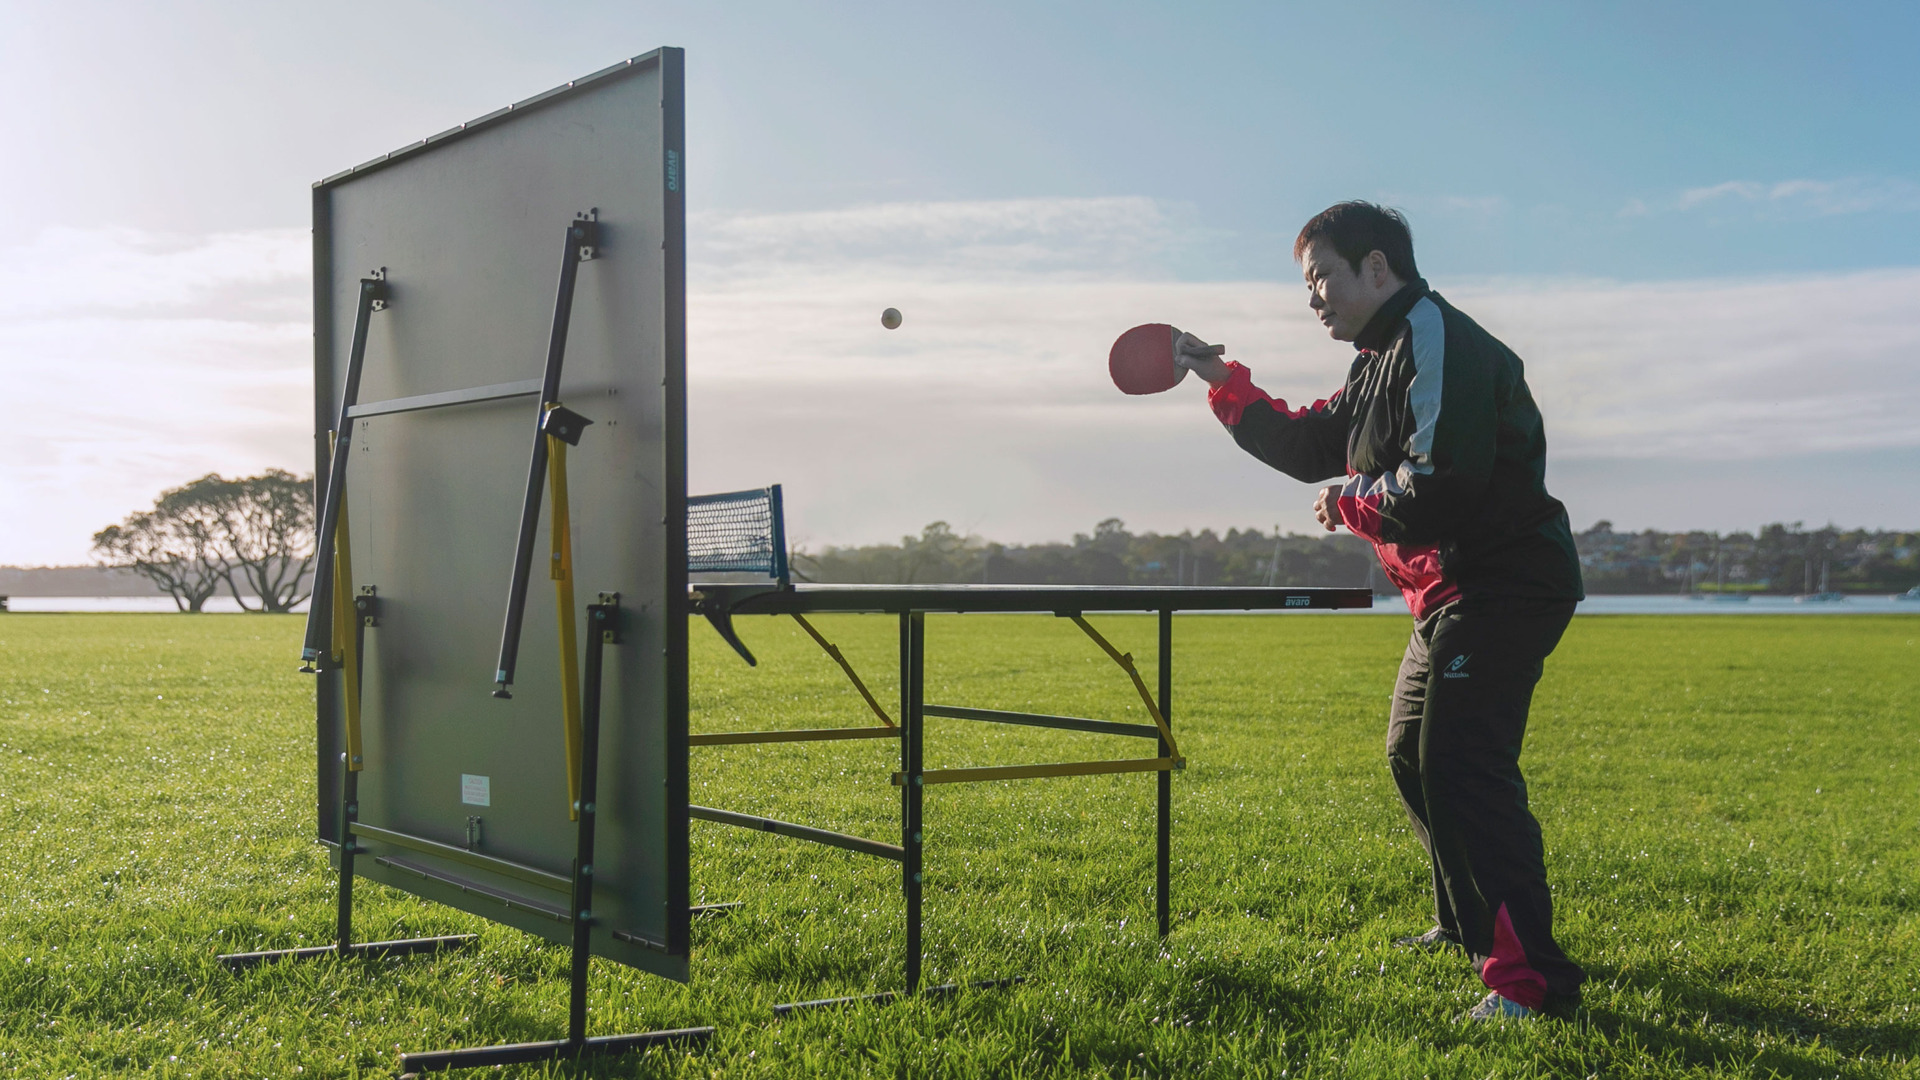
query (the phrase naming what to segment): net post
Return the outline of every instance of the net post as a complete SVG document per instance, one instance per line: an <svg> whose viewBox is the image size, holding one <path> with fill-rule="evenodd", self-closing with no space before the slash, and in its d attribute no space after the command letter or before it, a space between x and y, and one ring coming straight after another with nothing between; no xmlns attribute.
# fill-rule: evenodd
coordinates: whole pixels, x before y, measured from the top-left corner
<svg viewBox="0 0 1920 1080"><path fill-rule="evenodd" d="M770 520L772 576L783 589L789 586L791 569L789 565L784 526L783 502L781 485L773 484L767 490Z"/></svg>

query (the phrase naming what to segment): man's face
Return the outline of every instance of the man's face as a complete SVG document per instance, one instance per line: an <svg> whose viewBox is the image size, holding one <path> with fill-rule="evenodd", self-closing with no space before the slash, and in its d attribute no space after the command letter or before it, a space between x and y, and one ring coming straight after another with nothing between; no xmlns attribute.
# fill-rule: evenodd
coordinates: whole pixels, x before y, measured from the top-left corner
<svg viewBox="0 0 1920 1080"><path fill-rule="evenodd" d="M1351 342L1357 338L1370 319L1402 283L1386 268L1384 255L1375 251L1365 258L1357 272L1328 242L1315 241L1302 252L1303 275L1310 291L1310 306L1335 340Z"/></svg>

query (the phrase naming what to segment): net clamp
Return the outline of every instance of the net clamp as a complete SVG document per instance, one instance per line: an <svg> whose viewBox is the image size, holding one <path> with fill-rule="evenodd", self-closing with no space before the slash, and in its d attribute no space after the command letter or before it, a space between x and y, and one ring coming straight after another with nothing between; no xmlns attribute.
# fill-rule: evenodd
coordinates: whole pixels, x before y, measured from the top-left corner
<svg viewBox="0 0 1920 1080"><path fill-rule="evenodd" d="M757 661L735 630L732 621L730 608L709 606L703 613L708 621L723 640L728 643L749 666L757 666Z"/></svg>

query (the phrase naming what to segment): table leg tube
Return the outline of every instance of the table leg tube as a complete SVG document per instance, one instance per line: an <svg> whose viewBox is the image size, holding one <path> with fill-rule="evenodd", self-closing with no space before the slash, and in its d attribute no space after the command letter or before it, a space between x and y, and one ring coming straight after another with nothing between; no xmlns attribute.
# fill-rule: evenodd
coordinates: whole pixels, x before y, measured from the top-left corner
<svg viewBox="0 0 1920 1080"><path fill-rule="evenodd" d="M1157 777L1156 898L1156 911L1160 936L1164 937L1170 932L1170 888L1172 772L1162 770ZM1163 610L1158 613L1158 706L1162 716L1170 728L1173 722L1172 703L1172 610ZM1164 758L1171 750L1164 738L1160 742L1160 754Z"/></svg>
<svg viewBox="0 0 1920 1080"><path fill-rule="evenodd" d="M923 724L924 680L924 613L912 612L901 614L901 738L903 883L906 913L905 993L916 993L921 975L922 945L923 832L922 809L924 786Z"/></svg>

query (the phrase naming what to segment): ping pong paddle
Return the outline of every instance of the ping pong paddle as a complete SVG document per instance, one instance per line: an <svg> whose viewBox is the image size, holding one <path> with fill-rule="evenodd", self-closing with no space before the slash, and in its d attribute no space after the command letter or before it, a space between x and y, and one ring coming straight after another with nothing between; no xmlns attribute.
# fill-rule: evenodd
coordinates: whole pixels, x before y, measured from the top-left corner
<svg viewBox="0 0 1920 1080"><path fill-rule="evenodd" d="M1127 330L1114 341L1109 358L1109 373L1117 388L1128 395L1143 395L1163 392L1175 386L1186 376L1188 369L1175 363L1175 347L1183 332L1167 324L1143 324ZM1205 352L1218 356L1225 352L1225 345L1208 346Z"/></svg>

